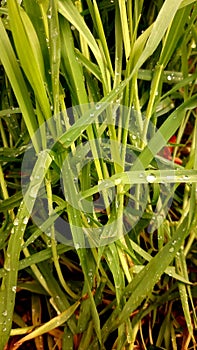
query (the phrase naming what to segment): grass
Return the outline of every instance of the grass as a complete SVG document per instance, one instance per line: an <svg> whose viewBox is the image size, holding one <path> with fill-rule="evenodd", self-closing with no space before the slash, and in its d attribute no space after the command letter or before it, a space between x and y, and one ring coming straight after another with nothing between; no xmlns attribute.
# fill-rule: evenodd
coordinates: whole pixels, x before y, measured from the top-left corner
<svg viewBox="0 0 197 350"><path fill-rule="evenodd" d="M0 349L119 349L196 349L196 329L197 325L196 306L196 233L197 155L196 112L197 102L196 79L196 21L197 9L196 2L191 0L169 0L147 3L143 1L116 1L26 0L0 1L0 83L1 89L0 100L0 182L1 186L0 271Z"/></svg>

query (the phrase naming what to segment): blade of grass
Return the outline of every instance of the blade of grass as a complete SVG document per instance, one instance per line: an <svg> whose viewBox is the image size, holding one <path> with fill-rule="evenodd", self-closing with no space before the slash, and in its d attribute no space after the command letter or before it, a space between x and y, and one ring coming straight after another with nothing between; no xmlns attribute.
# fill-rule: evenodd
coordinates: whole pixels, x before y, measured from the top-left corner
<svg viewBox="0 0 197 350"><path fill-rule="evenodd" d="M71 306L66 310L59 315L53 318L49 321L44 324L23 338L21 339L16 343L15 342L14 350L18 349L23 343L36 337L38 337L43 334L48 332L60 326L68 320L74 313L80 304L80 303L78 300L76 303Z"/></svg>
<svg viewBox="0 0 197 350"><path fill-rule="evenodd" d="M12 32L13 37L17 52L23 69L33 89L41 110L45 119L51 118L51 110L45 87L45 81L46 81L44 68L44 64L41 50L37 35L31 22L28 16L18 4L16 0L12 1L8 0L8 10ZM31 57L31 60L28 58Z"/></svg>
<svg viewBox="0 0 197 350"><path fill-rule="evenodd" d="M156 283L159 279L178 251L189 232L188 221L188 217L186 217L182 223L177 229L173 237L144 268L133 280L125 289L125 294L130 295L129 299L125 304L122 310L119 314L117 318L110 327L110 331L115 329L127 319L130 315L142 302L149 294ZM104 325L103 332L104 337L109 334L109 330L105 329Z"/></svg>
<svg viewBox="0 0 197 350"><path fill-rule="evenodd" d="M12 47L7 34L4 27L1 18L0 21L0 34L1 38L0 43L0 55L1 61L5 69L7 75L12 85L14 92L19 104L22 113L25 121L26 126L31 137L33 136L35 131L37 128L37 123L32 105L27 88L22 73L20 69ZM39 148L35 140L33 140L35 149L36 148L37 152Z"/></svg>
<svg viewBox="0 0 197 350"><path fill-rule="evenodd" d="M131 52L131 46L130 42L131 42L129 31L129 23L127 18L127 14L126 3L123 1L119 0L118 3L119 4L120 16L122 29L122 33L124 45L125 51L126 60L128 60Z"/></svg>
<svg viewBox="0 0 197 350"><path fill-rule="evenodd" d="M37 192L42 182L48 167L50 166L52 160L47 151L43 151L38 158L32 176L32 181L24 197L24 201L22 201L16 217L13 223L13 229L9 241L4 264L4 268L6 272L5 276L3 278L0 291L0 313L1 317L0 328L0 332L2 336L0 340L0 347L3 348L8 340L11 328L15 297L18 271L19 255L20 254L23 236L28 220L33 208ZM28 210L25 203L29 202L28 203Z"/></svg>
<svg viewBox="0 0 197 350"><path fill-rule="evenodd" d="M58 1L56 0L50 0L49 5L48 13L49 31L49 35L50 57L51 74L52 84L53 107L54 115L56 116L59 112L59 80L60 58L60 54L61 50L59 30L58 11ZM59 129L58 125L56 129Z"/></svg>

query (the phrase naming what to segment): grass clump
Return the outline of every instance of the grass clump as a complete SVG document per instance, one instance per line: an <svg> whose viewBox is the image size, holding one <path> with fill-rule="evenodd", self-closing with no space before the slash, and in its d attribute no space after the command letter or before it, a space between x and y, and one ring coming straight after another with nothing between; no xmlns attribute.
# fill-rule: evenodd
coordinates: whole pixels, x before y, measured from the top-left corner
<svg viewBox="0 0 197 350"><path fill-rule="evenodd" d="M167 349L196 349L196 185L197 181L196 124L197 95L196 90L196 2L191 0L161 1L118 1L24 0L1 1L0 14L0 75L1 95L0 126L1 140L0 151L1 217L0 248L1 278L0 301L0 349L30 348L35 349L152 349L157 347Z"/></svg>

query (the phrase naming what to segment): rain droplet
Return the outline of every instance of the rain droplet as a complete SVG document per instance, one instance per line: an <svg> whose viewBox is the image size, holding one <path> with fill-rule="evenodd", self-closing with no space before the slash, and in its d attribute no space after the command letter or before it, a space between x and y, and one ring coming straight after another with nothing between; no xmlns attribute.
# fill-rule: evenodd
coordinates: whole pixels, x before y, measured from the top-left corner
<svg viewBox="0 0 197 350"><path fill-rule="evenodd" d="M77 243L76 242L75 247L76 250L80 249L80 245L81 244Z"/></svg>
<svg viewBox="0 0 197 350"><path fill-rule="evenodd" d="M101 105L99 104L96 105L96 110L99 110L101 107Z"/></svg>
<svg viewBox="0 0 197 350"><path fill-rule="evenodd" d="M14 226L18 226L19 222L20 221L16 218L13 223Z"/></svg>
<svg viewBox="0 0 197 350"><path fill-rule="evenodd" d="M7 315L7 310L6 310L1 314L6 317Z"/></svg>
<svg viewBox="0 0 197 350"><path fill-rule="evenodd" d="M182 179L184 180L182 181L187 181L191 178L187 175L184 175Z"/></svg>
<svg viewBox="0 0 197 350"><path fill-rule="evenodd" d="M23 220L23 224L25 224L25 226L28 222L28 217L25 217Z"/></svg>
<svg viewBox="0 0 197 350"><path fill-rule="evenodd" d="M13 292L16 293L16 286L13 286L12 289Z"/></svg>
<svg viewBox="0 0 197 350"><path fill-rule="evenodd" d="M174 247L171 247L169 250L170 253L173 253L174 251Z"/></svg>
<svg viewBox="0 0 197 350"><path fill-rule="evenodd" d="M149 183L153 183L156 179L156 176L153 174L149 174L149 176L148 174L146 178Z"/></svg>
<svg viewBox="0 0 197 350"><path fill-rule="evenodd" d="M30 191L29 195L33 198L36 198L38 193L37 193L40 186L40 184L36 184L38 185L33 186Z"/></svg>
<svg viewBox="0 0 197 350"><path fill-rule="evenodd" d="M170 75L168 75L167 78L168 81L172 80L172 76Z"/></svg>
<svg viewBox="0 0 197 350"><path fill-rule="evenodd" d="M121 179L115 179L114 183L115 181L115 185L119 185L122 181Z"/></svg>

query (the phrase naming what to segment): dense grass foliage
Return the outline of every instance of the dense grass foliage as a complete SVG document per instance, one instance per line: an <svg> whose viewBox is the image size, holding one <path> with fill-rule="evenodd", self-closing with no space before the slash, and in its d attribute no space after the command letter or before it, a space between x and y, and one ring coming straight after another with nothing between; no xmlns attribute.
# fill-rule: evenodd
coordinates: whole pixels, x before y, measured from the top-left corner
<svg viewBox="0 0 197 350"><path fill-rule="evenodd" d="M1 210L0 247L0 349L77 349L81 350L116 349L195 349L197 320L196 312L197 288L196 284L197 270L196 258L197 212L196 208L197 194L197 74L196 70L197 52L197 3L191 0L162 0L158 1L132 0L77 0L0 0L0 206Z"/></svg>

